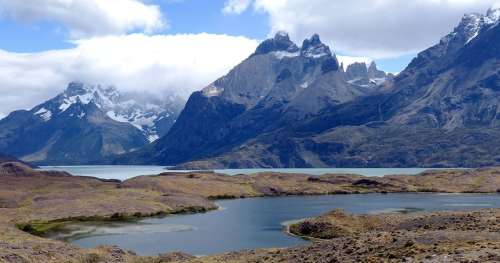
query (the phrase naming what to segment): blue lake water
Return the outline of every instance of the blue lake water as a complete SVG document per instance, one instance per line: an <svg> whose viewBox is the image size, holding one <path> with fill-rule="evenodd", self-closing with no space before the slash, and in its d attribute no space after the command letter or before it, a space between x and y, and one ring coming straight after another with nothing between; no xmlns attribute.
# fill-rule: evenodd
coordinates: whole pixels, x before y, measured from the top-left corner
<svg viewBox="0 0 500 263"><path fill-rule="evenodd" d="M182 251L196 255L203 255L245 249L276 247L286 247L306 243L307 241L284 234L283 227L286 222L319 215L333 209L340 208L352 213L361 214L406 211L464 210L500 207L500 194L439 194L424 193L420 194L378 194L322 196L266 198L231 200L216 202L222 209L203 214L183 215L147 219L136 223L127 223L99 225L88 224L71 226L73 231L51 237L65 240L80 246L89 248L104 244L117 245L122 248L134 251L141 255L152 255L172 251Z"/></svg>
<svg viewBox="0 0 500 263"><path fill-rule="evenodd" d="M141 175L153 175L165 172L180 172L178 171L167 170L162 166L148 166L126 165L104 165L102 166L44 166L40 169L47 170L53 170L66 171L74 175L87 176L91 176L106 179L113 179L124 180ZM417 174L429 169L419 168L303 168L294 168L290 169L233 169L215 170L215 172L231 175L244 174L251 174L261 172L266 172L301 173L305 173L314 175L318 175L330 173L351 173L369 176L382 176L390 174ZM189 170L184 170L185 172Z"/></svg>

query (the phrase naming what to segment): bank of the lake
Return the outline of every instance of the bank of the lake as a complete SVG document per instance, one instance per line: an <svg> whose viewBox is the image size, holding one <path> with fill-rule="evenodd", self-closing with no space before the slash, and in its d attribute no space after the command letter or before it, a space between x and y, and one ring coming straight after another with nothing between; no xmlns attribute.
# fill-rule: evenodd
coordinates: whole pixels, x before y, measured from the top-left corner
<svg viewBox="0 0 500 263"><path fill-rule="evenodd" d="M201 207L209 209L216 206L212 199L227 198L301 196L344 194L376 194L383 197L385 193L441 192L452 193L497 193L500 188L500 173L498 169L452 170L425 172L415 175L395 175L380 177L371 177L349 174L330 174L322 175L266 173L232 176L214 173L197 172L181 173L164 173L152 176L141 176L122 181L76 176L60 171L43 171L35 170L18 163L0 164L0 241L0 258L16 258L30 262L60 262L69 258L76 262L80 262L88 257L98 257L99 261L110 262L131 262L136 259L146 259L117 248L104 247L85 249L62 242L38 238L16 229L15 224L28 224L36 222L48 222L77 218L111 218L115 216L170 214L180 211L198 211Z"/></svg>
<svg viewBox="0 0 500 263"><path fill-rule="evenodd" d="M207 255L248 249L289 247L308 243L306 240L288 235L283 232L285 225L298 219L314 217L335 209L341 209L355 215L366 214L399 213L470 210L492 208L500 208L500 194L470 194L396 193L391 194L339 195L329 196L269 197L218 201L219 210L201 214L179 215L141 220L135 223L91 224L77 224L68 226L64 232L50 236L56 239L65 240L82 247L91 248L106 244L115 245L128 250L132 250L141 255L156 255L164 252L181 251L194 255Z"/></svg>

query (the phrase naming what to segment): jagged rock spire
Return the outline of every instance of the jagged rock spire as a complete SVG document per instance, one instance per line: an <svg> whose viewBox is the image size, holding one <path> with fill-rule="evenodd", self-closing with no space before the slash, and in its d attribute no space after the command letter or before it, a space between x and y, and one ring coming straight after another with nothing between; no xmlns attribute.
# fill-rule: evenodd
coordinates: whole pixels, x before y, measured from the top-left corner
<svg viewBox="0 0 500 263"><path fill-rule="evenodd" d="M296 44L291 41L289 37L288 33L282 31L278 31L274 37L270 39L268 39L261 43L257 48L254 54L255 55L262 54L266 54L271 52L278 51L297 52L299 49Z"/></svg>
<svg viewBox="0 0 500 263"><path fill-rule="evenodd" d="M301 55L308 57L313 57L315 58L325 56L331 56L332 54L328 46L321 42L320 38L318 34L313 34L309 39L305 39L301 48Z"/></svg>

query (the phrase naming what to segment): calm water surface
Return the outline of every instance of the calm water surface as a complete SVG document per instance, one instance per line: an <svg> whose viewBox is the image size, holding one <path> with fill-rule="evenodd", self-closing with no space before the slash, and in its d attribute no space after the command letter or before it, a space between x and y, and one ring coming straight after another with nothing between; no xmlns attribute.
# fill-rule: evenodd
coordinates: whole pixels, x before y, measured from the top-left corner
<svg viewBox="0 0 500 263"><path fill-rule="evenodd" d="M65 171L75 175L86 176L91 176L106 179L115 179L124 180L141 175L153 175L165 172L180 172L176 171L166 170L166 168L162 166L147 166L125 165L112 165L108 166L42 166L41 169L46 170L54 170ZM233 169L215 170L215 172L231 175L244 174L251 174L261 172L269 172L267 171L290 173L305 173L315 175L319 175L329 173L351 173L369 176L382 176L390 174L417 174L429 169L419 168L303 168L305 169L296 168L292 169Z"/></svg>
<svg viewBox="0 0 500 263"><path fill-rule="evenodd" d="M125 180L134 177L142 175L155 175L161 173L165 171L165 166L151 166L129 165L90 165L88 166L41 166L40 168L43 170L50 170L65 171L70 173L74 175L83 176L90 176L105 179L112 179Z"/></svg>
<svg viewBox="0 0 500 263"><path fill-rule="evenodd" d="M143 220L137 223L131 224L94 225L90 224L70 226L69 232L52 236L52 238L62 239L81 246L89 248L104 244L117 245L125 249L132 250L141 255L154 255L170 251L182 251L196 255L203 255L245 249L272 247L287 247L305 243L307 241L283 234L283 225L287 222L308 217L316 216L336 208L342 208L351 213L362 214L405 211L409 212L422 211L451 210L461 210L500 207L500 195L496 194L487 195L465 194L368 194L366 195L348 195L304 197L261 198L221 201L217 203L222 209L204 214L182 215Z"/></svg>

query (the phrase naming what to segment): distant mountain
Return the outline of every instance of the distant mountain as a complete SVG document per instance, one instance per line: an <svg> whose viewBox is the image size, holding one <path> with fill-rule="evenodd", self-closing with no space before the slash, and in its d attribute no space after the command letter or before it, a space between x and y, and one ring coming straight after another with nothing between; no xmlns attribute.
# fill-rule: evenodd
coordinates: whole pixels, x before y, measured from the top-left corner
<svg viewBox="0 0 500 263"><path fill-rule="evenodd" d="M498 127L500 123L496 117L499 110L500 94L500 29L499 25L500 9L488 11L487 15L475 14L465 15L460 23L452 33L441 39L440 43L421 53L410 64L407 69L400 74L394 84L395 93L392 100L386 106L393 115L389 121L394 124L413 125L450 130L457 128Z"/></svg>
<svg viewBox="0 0 500 263"><path fill-rule="evenodd" d="M374 88L379 86L385 83L389 80L392 80L394 76L392 74L388 74L383 71L379 70L375 62L371 62L369 66L366 65L366 63L356 62L355 63L348 65L345 71L346 79L349 83L363 87L369 87Z"/></svg>
<svg viewBox="0 0 500 263"><path fill-rule="evenodd" d="M182 100L174 98L163 101L145 98L131 94L122 94L114 88L80 83L70 83L64 92L28 111L24 110L14 112L0 121L0 151L20 158L26 161L44 164L78 164L96 161L111 155L125 153L144 146L165 134L174 123L182 106Z"/></svg>
<svg viewBox="0 0 500 263"><path fill-rule="evenodd" d="M230 150L234 147L244 147L245 142L262 134L276 131L294 123L306 120L321 113L327 109L373 93L377 90L373 85L357 85L348 82L347 75L340 66L336 57L317 35L305 40L300 48L291 41L286 33L278 32L276 36L261 43L253 54L223 77L209 85L201 91L192 94L178 120L167 135L134 156L127 156L117 162L129 161L165 164L173 164L220 154Z"/></svg>
<svg viewBox="0 0 500 263"><path fill-rule="evenodd" d="M357 78L370 78L362 65L355 65L341 72L333 54L322 58L305 56L304 47L309 48L311 42L318 44L317 37L307 40L302 48L295 47L283 34L264 42L254 55L237 67L232 72L201 92L193 94L179 120L168 134L154 145L151 163L178 164L177 168L203 169L249 167L472 167L500 165L500 100L500 10L489 10L487 15L474 14L466 15L455 29L436 45L420 53L405 70L378 89L352 81ZM313 83L323 83L319 86L309 84L302 94L296 86L303 81L303 71L314 67ZM289 61L297 61L298 67L292 67ZM188 136L176 142L174 138L184 135ZM288 63L275 62L278 57ZM321 71L326 67L331 71Z"/></svg>

